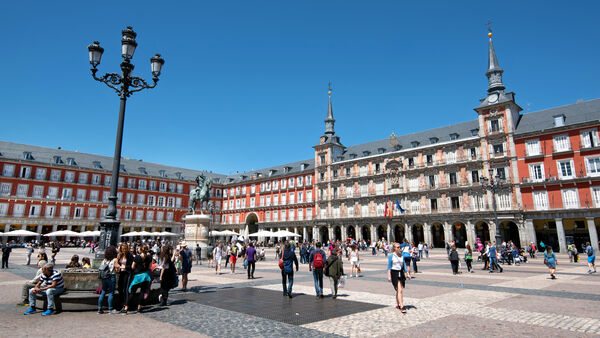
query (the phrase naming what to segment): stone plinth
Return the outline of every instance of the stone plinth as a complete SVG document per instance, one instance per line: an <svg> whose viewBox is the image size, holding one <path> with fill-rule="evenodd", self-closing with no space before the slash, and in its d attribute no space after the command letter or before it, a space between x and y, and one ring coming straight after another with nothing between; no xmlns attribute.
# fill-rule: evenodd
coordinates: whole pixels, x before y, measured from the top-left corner
<svg viewBox="0 0 600 338"><path fill-rule="evenodd" d="M199 244L202 249L201 253L202 259L206 259L208 250L208 237L210 222L210 215L185 215L185 241L187 242L188 248L194 252L197 244Z"/></svg>

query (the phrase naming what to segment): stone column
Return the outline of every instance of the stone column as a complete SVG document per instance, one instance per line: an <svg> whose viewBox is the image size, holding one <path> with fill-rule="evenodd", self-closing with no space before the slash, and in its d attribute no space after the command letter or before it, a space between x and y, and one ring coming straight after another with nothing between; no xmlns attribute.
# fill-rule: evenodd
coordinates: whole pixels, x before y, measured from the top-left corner
<svg viewBox="0 0 600 338"><path fill-rule="evenodd" d="M362 227L358 225L355 225L355 229L356 239L354 240L362 240Z"/></svg>
<svg viewBox="0 0 600 338"><path fill-rule="evenodd" d="M372 243L374 241L376 242L378 240L377 236L376 225L372 225L374 224L370 225L370 229L371 239Z"/></svg>
<svg viewBox="0 0 600 338"><path fill-rule="evenodd" d="M556 228L558 237L559 245L559 252L562 253L566 253L566 247L567 249L566 240L563 224L561 218L556 218L555 220L556 224Z"/></svg>
<svg viewBox="0 0 600 338"><path fill-rule="evenodd" d="M332 225L328 225L327 228L328 232L328 236L330 240L334 239L334 230Z"/></svg>
<svg viewBox="0 0 600 338"><path fill-rule="evenodd" d="M319 241L318 230L316 226L313 226L312 229L312 233L313 239L315 242Z"/></svg>
<svg viewBox="0 0 600 338"><path fill-rule="evenodd" d="M473 225L469 219L466 224L467 241L468 241L472 249L473 248L476 241L475 227L474 224Z"/></svg>
<svg viewBox="0 0 600 338"><path fill-rule="evenodd" d="M345 225L341 225L341 238L342 242L346 242L347 238L347 226Z"/></svg>
<svg viewBox="0 0 600 338"><path fill-rule="evenodd" d="M393 232L391 230L391 226L388 222L388 224L386 224L386 228L387 240L389 242L393 242L395 241Z"/></svg>
<svg viewBox="0 0 600 338"><path fill-rule="evenodd" d="M308 233L307 228L305 225L303 228L303 241L308 240Z"/></svg>
<svg viewBox="0 0 600 338"><path fill-rule="evenodd" d="M598 252L599 248L598 241L598 236L594 218L592 217L588 217L590 218L586 218L586 220L590 237L590 243L593 248L594 248L595 252Z"/></svg>
<svg viewBox="0 0 600 338"><path fill-rule="evenodd" d="M404 224L405 233L405 237L408 241L410 243L414 242L413 241L412 226L407 223Z"/></svg>
<svg viewBox="0 0 600 338"><path fill-rule="evenodd" d="M43 227L43 225L39 224L38 226L37 224L36 231L37 233L41 235Z"/></svg>
<svg viewBox="0 0 600 338"><path fill-rule="evenodd" d="M488 225L490 240L491 244L494 244L495 240L496 231L496 227L494 221L492 220L490 220Z"/></svg>
<svg viewBox="0 0 600 338"><path fill-rule="evenodd" d="M445 242L450 242L454 240L454 238L452 234L452 225L445 221L443 225L444 231Z"/></svg>
<svg viewBox="0 0 600 338"><path fill-rule="evenodd" d="M423 229L423 234L424 242L429 246L431 243L431 230L429 224L426 222L425 221L422 225Z"/></svg>

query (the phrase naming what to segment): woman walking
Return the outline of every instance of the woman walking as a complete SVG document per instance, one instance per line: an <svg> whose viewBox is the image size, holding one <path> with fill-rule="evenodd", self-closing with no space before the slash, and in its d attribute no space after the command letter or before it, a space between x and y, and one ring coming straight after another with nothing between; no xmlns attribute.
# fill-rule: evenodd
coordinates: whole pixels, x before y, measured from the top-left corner
<svg viewBox="0 0 600 338"><path fill-rule="evenodd" d="M415 244L414 242L412 243L411 244L411 259L413 267L413 270L415 274L418 273L418 268L417 263L420 259L418 248ZM413 278L415 277L411 275L412 279Z"/></svg>
<svg viewBox="0 0 600 338"><path fill-rule="evenodd" d="M554 274L556 270L556 266L557 262L556 257L553 251L551 246L546 246L546 249L544 253L544 262L547 266L548 267L551 278L552 279L556 279L555 275Z"/></svg>
<svg viewBox="0 0 600 338"><path fill-rule="evenodd" d="M349 260L351 264L351 278L354 277L355 269L356 271L356 277L358 277L359 271L358 273L359 267L359 256L358 249L356 245L352 245L351 250L349 257Z"/></svg>
<svg viewBox="0 0 600 338"><path fill-rule="evenodd" d="M118 283L117 287L119 298L119 304L124 305L126 304L128 297L128 288L130 280L130 276L132 271L132 265L134 257L131 253L126 243L120 243L119 249L117 257L118 263Z"/></svg>
<svg viewBox="0 0 600 338"><path fill-rule="evenodd" d="M396 292L396 308L400 310L402 313L406 313L406 310L403 304L403 292L402 290L405 286L405 280L411 278L405 272L406 268L403 256L400 248L400 244L394 243L392 247L392 252L389 256L388 261L388 281L391 282Z"/></svg>
<svg viewBox="0 0 600 338"><path fill-rule="evenodd" d="M460 272L458 270L459 266L459 255L457 251L456 250L456 246L454 245L452 245L449 254L449 259L451 263L453 274L456 275Z"/></svg>
<svg viewBox="0 0 600 338"><path fill-rule="evenodd" d="M99 269L99 274L102 278L102 289L98 301L98 314L103 314L102 306L105 294L108 294L108 310L110 314L115 314L119 312L113 308L113 299L116 281L116 272L119 267L117 256L118 256L116 247L111 245L105 250L104 257Z"/></svg>
<svg viewBox="0 0 600 338"><path fill-rule="evenodd" d="M161 267L160 279L161 289L161 293L159 296L159 302L161 306L167 306L168 294L169 290L176 286L176 269L173 260L174 260L172 247L170 245L166 245L162 247L160 259Z"/></svg>
<svg viewBox="0 0 600 338"><path fill-rule="evenodd" d="M122 312L126 314L131 306L134 302L134 298L137 298L137 306L138 312L142 312L142 298L145 291L148 287L151 280L148 272L152 261L152 259L148 252L147 246L143 245L138 248L138 253L134 258L132 265L133 273L129 287L128 301ZM136 297L137 291L139 291L139 296Z"/></svg>
<svg viewBox="0 0 600 338"><path fill-rule="evenodd" d="M333 299L337 299L338 285L339 281L341 277L344 273L343 271L342 252L341 248L336 246L332 251L332 254L327 258L325 272L326 276L329 277Z"/></svg>
<svg viewBox="0 0 600 338"><path fill-rule="evenodd" d="M473 252L471 247L470 244L467 244L465 251L465 261L469 273L473 273L472 266L472 252Z"/></svg>

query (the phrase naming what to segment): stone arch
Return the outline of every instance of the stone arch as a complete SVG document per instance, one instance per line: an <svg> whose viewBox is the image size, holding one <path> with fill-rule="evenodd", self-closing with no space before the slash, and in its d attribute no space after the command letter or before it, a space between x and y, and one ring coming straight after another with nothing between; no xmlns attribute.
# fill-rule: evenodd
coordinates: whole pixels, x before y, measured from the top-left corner
<svg viewBox="0 0 600 338"><path fill-rule="evenodd" d="M333 234L334 240L338 240L341 241L342 239L342 231L340 226L334 226Z"/></svg>
<svg viewBox="0 0 600 338"><path fill-rule="evenodd" d="M249 234L254 233L258 231L258 221L259 219L257 214L253 212L251 212L247 214L246 218L245 223L248 227Z"/></svg>
<svg viewBox="0 0 600 338"><path fill-rule="evenodd" d="M487 222L483 221L479 221L475 223L476 245L479 238L479 242L484 243L487 241L490 241L491 237L490 236L489 224Z"/></svg>
<svg viewBox="0 0 600 338"><path fill-rule="evenodd" d="M423 243L425 242L424 237L424 230L422 224L418 223L414 223L412 227L412 237L415 244L416 245L418 245L418 243Z"/></svg>
<svg viewBox="0 0 600 338"><path fill-rule="evenodd" d="M399 224L398 224L394 226L394 237L396 242L401 243L405 237L405 230L403 225Z"/></svg>
<svg viewBox="0 0 600 338"><path fill-rule="evenodd" d="M377 233L377 240L383 239L390 240L387 238L387 234L386 229L383 225L379 225L378 227L377 225L376 235Z"/></svg>
<svg viewBox="0 0 600 338"><path fill-rule="evenodd" d="M361 226L361 231L362 239L368 242L371 240L371 236L370 229L368 225L363 225L365 226Z"/></svg>
<svg viewBox="0 0 600 338"><path fill-rule="evenodd" d="M502 238L504 242L512 241L517 247L521 247L520 241L520 237L519 228L514 221L507 221L500 223L500 231Z"/></svg>
<svg viewBox="0 0 600 338"><path fill-rule="evenodd" d="M432 241L433 246L437 248L445 248L445 239L444 228L442 224L438 222L435 223L431 225Z"/></svg>
<svg viewBox="0 0 600 338"><path fill-rule="evenodd" d="M348 225L346 231L347 238L351 238L354 240L356 240L357 239L356 234L356 230L354 225Z"/></svg>
<svg viewBox="0 0 600 338"><path fill-rule="evenodd" d="M452 232L457 248L464 248L466 247L465 243L467 242L467 235L466 226L464 223L460 222L455 222L452 226Z"/></svg>
<svg viewBox="0 0 600 338"><path fill-rule="evenodd" d="M327 243L328 240L329 242L329 234L328 227L326 226L321 226L319 229L319 238L322 244Z"/></svg>

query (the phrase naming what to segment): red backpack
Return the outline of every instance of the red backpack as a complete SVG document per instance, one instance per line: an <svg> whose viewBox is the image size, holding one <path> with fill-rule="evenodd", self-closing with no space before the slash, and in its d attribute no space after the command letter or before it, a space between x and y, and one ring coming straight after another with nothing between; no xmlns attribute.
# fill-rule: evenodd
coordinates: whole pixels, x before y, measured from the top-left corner
<svg viewBox="0 0 600 338"><path fill-rule="evenodd" d="M323 260L323 256L320 252L316 252L314 256L313 264L313 268L316 269L322 269L324 266Z"/></svg>

